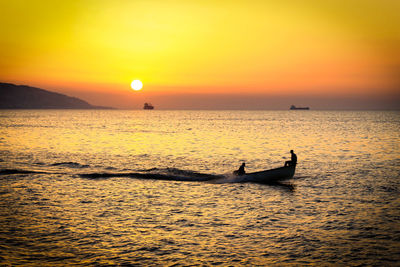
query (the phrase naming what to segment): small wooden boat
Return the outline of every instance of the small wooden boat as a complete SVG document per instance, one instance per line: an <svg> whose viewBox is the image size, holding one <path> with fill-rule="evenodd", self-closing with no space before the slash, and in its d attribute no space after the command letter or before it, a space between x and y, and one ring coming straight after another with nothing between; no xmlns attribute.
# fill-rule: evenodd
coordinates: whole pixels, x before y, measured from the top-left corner
<svg viewBox="0 0 400 267"><path fill-rule="evenodd" d="M294 165L292 166L281 167L277 168L263 171L248 173L237 177L241 177L240 183L241 182L247 182L268 183L272 183L291 178L294 176L296 166Z"/></svg>

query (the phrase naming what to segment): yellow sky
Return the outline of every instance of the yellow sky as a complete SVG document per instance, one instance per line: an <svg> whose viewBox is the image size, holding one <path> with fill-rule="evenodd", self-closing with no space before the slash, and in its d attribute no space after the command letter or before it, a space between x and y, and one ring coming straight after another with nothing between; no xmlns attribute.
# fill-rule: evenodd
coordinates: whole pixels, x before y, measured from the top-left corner
<svg viewBox="0 0 400 267"><path fill-rule="evenodd" d="M106 99L93 98L95 94L131 94L129 84L134 79L141 79L145 85L142 94L239 94L357 95L397 94L400 88L400 0L360 0L202 1L112 1L92 0L60 1L0 0L0 7L2 11L0 33L0 81L51 88L66 93L78 94L85 92L88 98L107 105ZM111 104L119 106L117 99Z"/></svg>

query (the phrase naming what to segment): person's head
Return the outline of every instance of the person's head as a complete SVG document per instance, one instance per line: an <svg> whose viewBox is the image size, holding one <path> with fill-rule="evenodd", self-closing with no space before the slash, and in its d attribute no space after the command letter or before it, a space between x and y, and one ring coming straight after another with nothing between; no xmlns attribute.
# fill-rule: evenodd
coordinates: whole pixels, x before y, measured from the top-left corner
<svg viewBox="0 0 400 267"><path fill-rule="evenodd" d="M243 161L242 166L245 166L245 162L244 163Z"/></svg>
<svg viewBox="0 0 400 267"><path fill-rule="evenodd" d="M293 154L295 152L293 150L289 150L291 151L289 152Z"/></svg>

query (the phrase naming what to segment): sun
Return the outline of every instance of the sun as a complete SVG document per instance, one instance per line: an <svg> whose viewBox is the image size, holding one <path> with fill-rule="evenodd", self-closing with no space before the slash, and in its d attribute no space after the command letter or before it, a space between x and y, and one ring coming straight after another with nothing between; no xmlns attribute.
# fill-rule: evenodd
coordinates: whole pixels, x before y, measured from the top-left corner
<svg viewBox="0 0 400 267"><path fill-rule="evenodd" d="M142 89L143 87L143 83L139 80L133 80L131 84L131 88L136 91L138 91Z"/></svg>

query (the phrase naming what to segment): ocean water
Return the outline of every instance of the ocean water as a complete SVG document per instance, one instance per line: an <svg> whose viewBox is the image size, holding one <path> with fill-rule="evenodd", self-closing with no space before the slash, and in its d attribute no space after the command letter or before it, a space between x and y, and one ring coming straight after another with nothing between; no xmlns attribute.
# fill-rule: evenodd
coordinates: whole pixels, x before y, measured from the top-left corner
<svg viewBox="0 0 400 267"><path fill-rule="evenodd" d="M219 111L101 110L2 110L0 114L0 265L49 266L84 265L106 266L113 265L157 266L295 266L312 265L335 266L400 266L400 112L379 111ZM279 184L240 183L231 178L213 182L207 178L227 177L245 161L246 171L250 172L279 167L290 158L289 149L296 151L299 160L294 178Z"/></svg>

